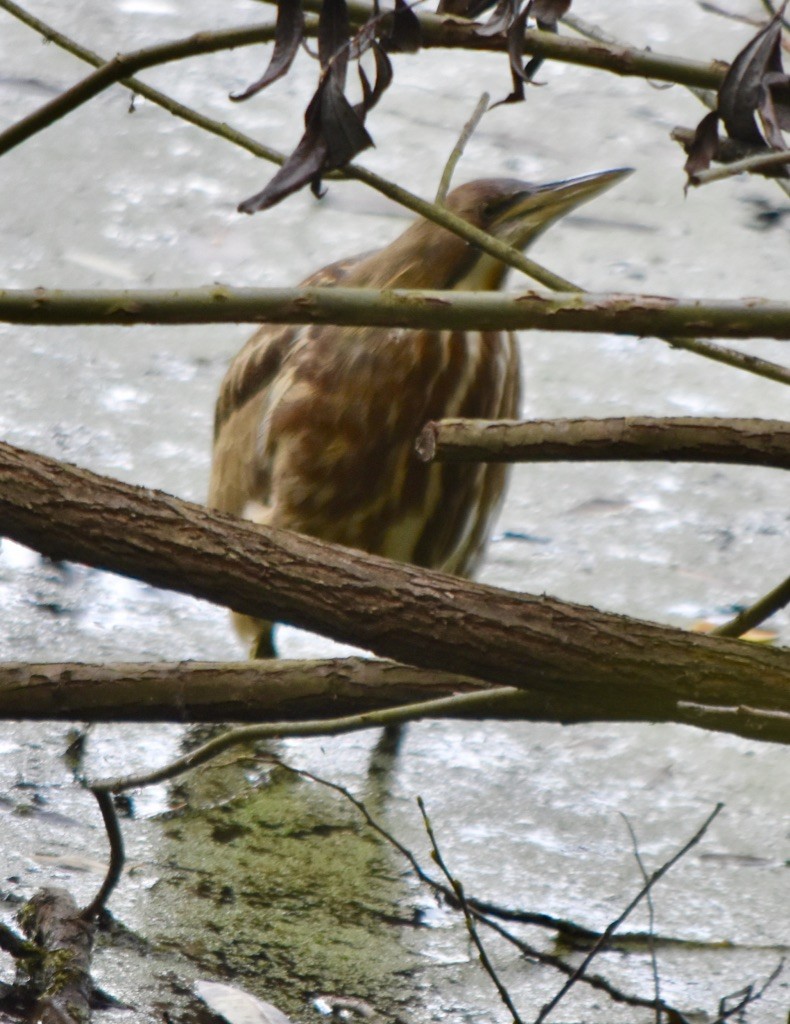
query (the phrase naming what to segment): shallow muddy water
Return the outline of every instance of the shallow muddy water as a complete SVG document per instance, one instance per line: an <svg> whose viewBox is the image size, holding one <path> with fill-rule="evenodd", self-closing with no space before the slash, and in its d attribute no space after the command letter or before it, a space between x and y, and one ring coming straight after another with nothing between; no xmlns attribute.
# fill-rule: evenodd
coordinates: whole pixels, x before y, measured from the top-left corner
<svg viewBox="0 0 790 1024"><path fill-rule="evenodd" d="M680 847L719 800L726 805L703 842L656 888L655 929L673 940L658 949L663 997L682 1008L715 1015L719 998L767 977L790 944L789 756L778 747L672 726L433 723L410 727L400 757L384 771L369 771L376 734L280 744L285 760L350 788L428 865L430 856L414 798L423 796L447 858L469 894L603 928L633 896L641 880L623 815L633 824L648 871ZM418 1020L508 1020L456 914L436 905L393 850L376 841L343 798L248 755L218 770L134 795L134 815L123 823L131 864L111 907L131 935L104 939L98 960L99 983L133 1007L124 1020L194 1020L193 979L235 982L304 1021L317 1019L316 994L358 996L384 1014ZM0 263L2 287L102 288L293 284L319 264L391 239L407 222L400 210L357 184L332 183L321 202L301 194L262 216L241 217L235 205L269 180L271 167L144 102L116 87L0 161ZM531 251L535 258L587 288L673 295L787 299L790 202L771 182L737 179L683 195L682 155L667 135L675 124L696 125L703 109L691 94L580 68L546 63L527 103L490 112L468 146L456 178L499 175L546 181L610 167L634 166L634 176L554 229ZM482 574L484 581L683 626L753 601L787 575L788 487L773 469L645 464L519 466ZM0 325L1 439L195 501L206 496L213 398L228 360L249 333L249 327L41 328ZM0 552L0 656L5 660L222 660L242 656L223 610L83 567L53 565L6 541ZM525 416L686 415L786 417L790 403L781 386L645 339L535 333L524 335ZM12 902L44 884L65 884L86 901L100 882L105 845L97 811L75 784L65 753L72 730L62 725L5 723L0 736L0 886ZM370 118L376 145L359 162L428 197L434 192L445 159L483 89L500 99L511 87L504 57L453 53L396 57L396 83ZM255 47L148 71L144 80L284 151L296 142L315 67L302 56L294 73L251 104L234 106L226 96L261 74L265 52ZM179 4L172 0L87 0L71 6L30 0L33 12L104 55L268 16L269 6L241 0ZM578 1L573 10L627 41L696 59L732 59L752 30L679 0L643 5ZM85 68L0 10L0 128L78 80ZM82 767L95 777L161 764L180 750L185 738L175 726L100 726L89 730ZM528 1021L560 984L558 977L492 940L491 955ZM588 1023L651 1020L578 986L555 1018ZM602 955L596 968L626 991L652 995L650 957L642 950ZM749 1012L752 1024L782 1021L790 1001L786 975ZM283 628L278 637L283 654L313 656L338 649L326 640ZM747 350L787 363L780 343L752 342ZM790 618L783 613L769 623L786 645ZM739 11L761 17L762 5L732 0ZM529 940L547 950L551 940L533 931ZM641 909L627 927L647 926Z"/></svg>

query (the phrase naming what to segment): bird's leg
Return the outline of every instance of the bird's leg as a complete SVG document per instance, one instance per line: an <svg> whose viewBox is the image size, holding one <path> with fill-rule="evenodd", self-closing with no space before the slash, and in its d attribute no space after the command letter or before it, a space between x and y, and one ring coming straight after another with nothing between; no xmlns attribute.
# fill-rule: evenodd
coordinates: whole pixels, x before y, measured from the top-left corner
<svg viewBox="0 0 790 1024"><path fill-rule="evenodd" d="M273 627L271 623L265 623L263 629L252 643L249 655L251 659L269 659L278 657L273 641Z"/></svg>

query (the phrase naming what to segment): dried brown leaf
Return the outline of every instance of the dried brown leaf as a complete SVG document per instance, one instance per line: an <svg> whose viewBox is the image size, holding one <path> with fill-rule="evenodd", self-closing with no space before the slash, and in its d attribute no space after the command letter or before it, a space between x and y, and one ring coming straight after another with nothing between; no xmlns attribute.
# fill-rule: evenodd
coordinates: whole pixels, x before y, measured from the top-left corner
<svg viewBox="0 0 790 1024"><path fill-rule="evenodd" d="M755 34L734 59L719 90L717 111L706 115L697 127L694 139L688 149L688 157L685 167L690 184L696 184L696 175L708 168L718 149L718 121L722 120L730 138L754 150L769 149L784 150L786 145L782 132L790 129L790 79L782 67L782 16L787 5L786 1L768 24ZM771 171L772 176L789 177L790 171L785 166Z"/></svg>
<svg viewBox="0 0 790 1024"><path fill-rule="evenodd" d="M323 0L319 17L318 36L318 50L321 67L326 68L331 60L341 52L345 52L350 36L350 26L346 0Z"/></svg>
<svg viewBox="0 0 790 1024"><path fill-rule="evenodd" d="M405 0L396 0L395 7L388 25L388 30L382 38L382 43L390 52L413 53L418 51L422 44L422 33L419 19Z"/></svg>
<svg viewBox="0 0 790 1024"><path fill-rule="evenodd" d="M392 82L393 74L391 62L381 46L374 42L372 46L375 57L376 77L372 87L361 63L357 66L363 93L363 99L359 113L363 120L368 111L375 105Z"/></svg>
<svg viewBox="0 0 790 1024"><path fill-rule="evenodd" d="M518 18L522 0L498 0L490 17L483 25L475 29L475 34L484 37L494 36L503 33L509 33L514 23ZM526 10L523 17L526 22ZM530 5L528 3L527 11Z"/></svg>
<svg viewBox="0 0 790 1024"><path fill-rule="evenodd" d="M494 6L496 0L440 0L437 10L437 14L449 14L454 16L463 17L473 20L490 8Z"/></svg>
<svg viewBox="0 0 790 1024"><path fill-rule="evenodd" d="M696 129L694 137L687 151L687 160L684 166L688 179L688 184L696 184L696 174L708 168L717 151L719 142L718 131L719 114L715 111L711 111L701 120Z"/></svg>
<svg viewBox="0 0 790 1024"><path fill-rule="evenodd" d="M341 81L338 76L330 73L320 93L320 132L326 146L326 158L323 171L333 170L343 166L350 161L360 152L373 144L363 122L364 110L351 105L344 94Z"/></svg>
<svg viewBox="0 0 790 1024"><path fill-rule="evenodd" d="M323 175L346 164L360 152L373 144L363 122L365 109L363 104L353 107L344 95L345 61L335 58L324 74L318 88L309 105L305 117L305 131L297 147L262 191L242 202L238 208L240 212L253 213L270 208L309 183L315 195L319 195Z"/></svg>
<svg viewBox="0 0 790 1024"><path fill-rule="evenodd" d="M304 34L304 17L301 0L278 0L278 9L273 52L268 66L263 76L240 93L231 93L230 98L235 101L246 100L286 74L292 64Z"/></svg>
<svg viewBox="0 0 790 1024"><path fill-rule="evenodd" d="M571 4L571 0L532 0L531 13L540 28L557 32L557 22L569 11Z"/></svg>
<svg viewBox="0 0 790 1024"><path fill-rule="evenodd" d="M326 158L326 148L317 131L308 127L296 148L262 191L248 198L239 204L237 211L250 214L271 208L283 199L311 183L315 192L320 189L321 172Z"/></svg>
<svg viewBox="0 0 790 1024"><path fill-rule="evenodd" d="M761 146L765 143L754 115L763 104L766 87L765 77L769 74L783 76L781 56L781 42L783 5L782 10L760 31L749 42L735 58L718 93L718 111L730 137L752 145Z"/></svg>

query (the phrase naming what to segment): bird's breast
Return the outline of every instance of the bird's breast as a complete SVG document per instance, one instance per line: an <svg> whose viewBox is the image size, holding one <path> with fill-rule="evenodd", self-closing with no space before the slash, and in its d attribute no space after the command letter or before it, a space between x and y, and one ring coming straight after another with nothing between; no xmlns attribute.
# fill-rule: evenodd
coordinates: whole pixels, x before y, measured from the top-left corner
<svg viewBox="0 0 790 1024"><path fill-rule="evenodd" d="M518 365L512 338L495 332L443 332L307 327L270 388L270 398L260 427L259 458L268 469L272 522L329 540L407 561L442 566L470 529L486 469L478 467L425 466L414 455L414 441L427 420L459 416L487 418L515 415L505 400L517 394ZM430 523L439 539L434 547L425 540Z"/></svg>

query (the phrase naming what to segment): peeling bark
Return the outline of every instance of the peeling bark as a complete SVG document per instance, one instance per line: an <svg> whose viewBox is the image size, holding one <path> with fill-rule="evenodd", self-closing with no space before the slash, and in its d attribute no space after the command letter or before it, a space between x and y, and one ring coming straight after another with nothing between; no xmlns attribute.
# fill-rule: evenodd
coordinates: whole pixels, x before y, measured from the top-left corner
<svg viewBox="0 0 790 1024"><path fill-rule="evenodd" d="M648 689L642 692L638 706L625 705L606 685L591 686L582 698L570 676L565 687L548 694L537 690L494 689L482 681L458 675L414 668L389 661L348 658L311 661L285 660L227 663L130 663L100 664L62 663L0 663L0 719L83 721L301 723L360 716L405 705L420 705L420 717L462 718L550 722L564 725L596 721L668 721L770 742L790 743L790 714L764 708L708 706L679 702L670 709ZM491 690L490 701L460 702L439 709L424 703L462 694L478 694Z"/></svg>
<svg viewBox="0 0 790 1024"><path fill-rule="evenodd" d="M772 420L748 419L622 417L603 419L560 419L519 422L449 419L427 424L416 443L417 454L425 461L459 462L476 461L508 462L652 460L757 465L790 470L790 423Z"/></svg>
<svg viewBox="0 0 790 1024"><path fill-rule="evenodd" d="M300 626L417 666L463 674L494 683L537 691L547 696L568 691L569 681L582 701L600 690L610 694L610 703L637 714L648 691L652 705L671 713L678 699L702 705L741 706L790 712L790 650L759 648L733 640L698 635L546 597L517 594L371 556L289 532L259 527L155 491L132 486L0 443L0 533L54 558L78 561L227 606L240 613Z"/></svg>

